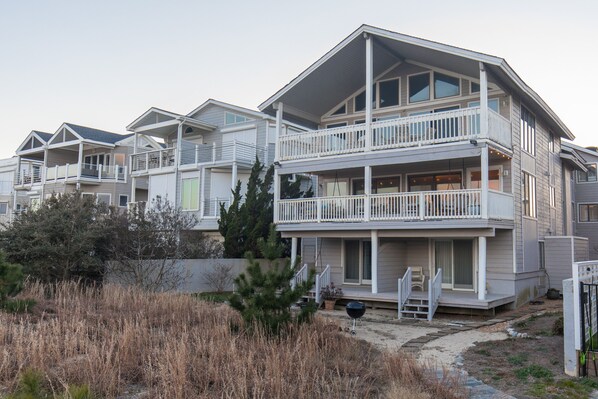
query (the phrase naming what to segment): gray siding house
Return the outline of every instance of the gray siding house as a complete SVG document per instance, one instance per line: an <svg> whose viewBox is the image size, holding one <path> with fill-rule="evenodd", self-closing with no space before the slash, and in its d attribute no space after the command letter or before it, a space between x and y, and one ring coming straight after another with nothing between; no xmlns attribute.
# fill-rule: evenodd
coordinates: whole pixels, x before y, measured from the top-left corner
<svg viewBox="0 0 598 399"><path fill-rule="evenodd" d="M544 264L544 237L574 234L565 230L561 206L563 198L561 140L575 137L543 100L521 80L504 59L369 26L363 25L258 107L260 111L277 117L279 127L275 159L275 222L284 237L290 237L303 262L317 269L319 286L331 281L344 287L346 297L399 307L399 316L431 315L438 306L491 311L500 306L518 306L543 293L546 288ZM280 176L292 174L311 176L315 198L280 199ZM282 118L308 126L310 131L294 133L282 131ZM411 289L413 272L422 269L425 275L423 292Z"/></svg>
<svg viewBox="0 0 598 399"><path fill-rule="evenodd" d="M123 135L69 123L63 123L54 134L32 131L17 150L17 172L14 183L14 195L17 212L36 206L43 200L56 193L65 193L78 189L85 195L93 196L96 200L118 207L126 208L131 190L128 161L134 146L134 135ZM145 146L160 147L153 139L145 137L136 138Z"/></svg>
<svg viewBox="0 0 598 399"><path fill-rule="evenodd" d="M263 113L215 100L211 99L185 115L159 109L153 107L134 120L127 128L136 137L140 135L152 136L163 144L159 150L139 146L135 147L131 156L132 201L145 203L159 196L173 202L184 211L195 214L199 222L195 228L219 239L218 222L221 204L228 208L236 182L241 181L243 194L253 165L257 157L261 162L269 166L273 161L276 138L275 119ZM302 130L299 126L286 122L282 130L297 133ZM140 189L141 180L146 178L147 184Z"/></svg>
<svg viewBox="0 0 598 399"><path fill-rule="evenodd" d="M588 237L590 259L598 259L598 177L597 173L598 165L598 152L596 147L585 148L569 143L564 143L563 146L565 151L570 154L574 153L579 161L583 166L576 167L574 174L571 170L569 178L571 188L569 190L571 193L569 206L571 215L571 228L577 236Z"/></svg>

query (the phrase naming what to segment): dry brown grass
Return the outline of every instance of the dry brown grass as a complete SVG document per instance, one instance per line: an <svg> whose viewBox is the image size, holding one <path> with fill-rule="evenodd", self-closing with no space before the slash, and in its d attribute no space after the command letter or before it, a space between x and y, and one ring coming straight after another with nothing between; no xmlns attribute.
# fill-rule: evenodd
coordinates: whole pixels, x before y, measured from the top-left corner
<svg viewBox="0 0 598 399"><path fill-rule="evenodd" d="M88 384L92 391L104 397L116 397L136 386L152 398L193 398L212 397L235 398L322 398L412 397L457 398L462 392L452 383L446 387L419 367L414 360L403 354L382 354L367 344L339 332L338 326L316 319L313 324L292 329L283 337L271 338L259 333L249 335L243 332L239 315L227 306L198 301L188 295L146 293L133 289L108 285L100 289L83 288L73 283L65 283L50 287L30 283L22 295L38 302L33 315L0 315L0 383L9 392L16 387L20 373L27 368L42 372L49 385Z"/></svg>

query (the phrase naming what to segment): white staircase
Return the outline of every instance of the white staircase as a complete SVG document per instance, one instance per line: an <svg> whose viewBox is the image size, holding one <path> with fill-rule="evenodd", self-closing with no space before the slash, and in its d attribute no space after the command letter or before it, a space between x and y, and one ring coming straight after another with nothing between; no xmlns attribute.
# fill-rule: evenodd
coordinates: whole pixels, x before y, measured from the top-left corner
<svg viewBox="0 0 598 399"><path fill-rule="evenodd" d="M442 271L440 268L432 279L428 280L428 289L427 293L413 293L411 289L411 279L412 273L411 268L408 268L403 278L398 280L398 319L406 318L419 319L431 321L438 307L440 297L442 289Z"/></svg>

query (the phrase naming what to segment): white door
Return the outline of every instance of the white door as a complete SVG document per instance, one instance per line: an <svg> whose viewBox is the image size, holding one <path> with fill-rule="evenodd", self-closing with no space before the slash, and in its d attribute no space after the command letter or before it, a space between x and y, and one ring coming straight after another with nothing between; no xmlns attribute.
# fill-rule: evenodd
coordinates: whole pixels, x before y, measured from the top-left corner
<svg viewBox="0 0 598 399"><path fill-rule="evenodd" d="M175 174L164 174L162 175L156 175L150 176L149 182L148 193L148 197L149 201L153 200L159 195L163 200L167 199L172 204L174 203L176 196L176 185ZM177 206L179 204L174 204Z"/></svg>

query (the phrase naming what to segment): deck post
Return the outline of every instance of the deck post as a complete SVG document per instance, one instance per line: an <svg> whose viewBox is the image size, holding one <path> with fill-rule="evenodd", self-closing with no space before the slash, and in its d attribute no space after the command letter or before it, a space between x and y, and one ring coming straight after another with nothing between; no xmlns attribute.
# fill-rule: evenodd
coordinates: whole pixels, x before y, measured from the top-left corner
<svg viewBox="0 0 598 399"><path fill-rule="evenodd" d="M371 35L365 33L366 45L366 79L365 98L366 96L365 121L366 132L365 141L365 151L369 151L371 147L372 139L371 122L372 124L372 102L374 101L373 94L373 39Z"/></svg>
<svg viewBox="0 0 598 399"><path fill-rule="evenodd" d="M133 154L137 154L138 150L138 132L135 131L134 134L133 152Z"/></svg>
<svg viewBox="0 0 598 399"><path fill-rule="evenodd" d="M297 256L297 247L298 241L297 237L292 237L291 240L291 267L294 267L296 262Z"/></svg>
<svg viewBox="0 0 598 399"><path fill-rule="evenodd" d="M132 176L131 181L131 191L130 202L136 202L136 186L137 180L136 182L136 177Z"/></svg>
<svg viewBox="0 0 598 399"><path fill-rule="evenodd" d="M478 268L479 266L478 275L478 300L486 300L486 258L487 246L486 237L478 237Z"/></svg>
<svg viewBox="0 0 598 399"><path fill-rule="evenodd" d="M488 217L488 201L489 179L489 154L488 147L486 144L481 150L481 166L480 170L481 176L481 218L486 220Z"/></svg>
<svg viewBox="0 0 598 399"><path fill-rule="evenodd" d="M274 200L273 221L275 224L278 223L279 219L279 213L280 191L280 178L279 173L277 168L275 166L274 171L274 179L273 183L274 189Z"/></svg>
<svg viewBox="0 0 598 399"><path fill-rule="evenodd" d="M371 263L372 285L372 294L377 294L378 292L378 243L378 230L371 230Z"/></svg>
<svg viewBox="0 0 598 399"><path fill-rule="evenodd" d="M489 121L488 120L488 91L487 76L484 64L481 62L479 63L480 75L480 136L483 138L488 138Z"/></svg>
<svg viewBox="0 0 598 399"><path fill-rule="evenodd" d="M364 221L370 221L371 211L371 190L372 170L371 166L365 166L364 175L364 191L365 195L364 202Z"/></svg>
<svg viewBox="0 0 598 399"><path fill-rule="evenodd" d="M182 134L183 130L182 129L183 124L181 121L178 125L177 132L177 139L175 155L175 166L178 168L181 164L181 160L182 140Z"/></svg>
<svg viewBox="0 0 598 399"><path fill-rule="evenodd" d="M275 153L274 160L275 162L279 160L280 146L280 139L282 136L282 131L283 125L282 127L284 107L282 102L277 102L279 103L274 104L274 108L276 111L276 138Z"/></svg>
<svg viewBox="0 0 598 399"><path fill-rule="evenodd" d="M236 188L237 182L238 168L237 163L235 160L232 164L231 179L231 188L232 192L234 192ZM234 199L232 193L230 201L232 205L232 203Z"/></svg>
<svg viewBox="0 0 598 399"><path fill-rule="evenodd" d="M205 167L201 167L200 178L200 212L199 216L200 220L205 216L205 185L206 171ZM219 205L217 201L216 200L215 207L219 207ZM217 210L216 213L217 215Z"/></svg>

